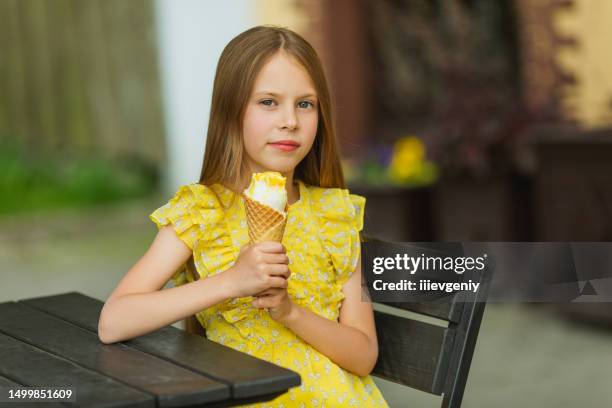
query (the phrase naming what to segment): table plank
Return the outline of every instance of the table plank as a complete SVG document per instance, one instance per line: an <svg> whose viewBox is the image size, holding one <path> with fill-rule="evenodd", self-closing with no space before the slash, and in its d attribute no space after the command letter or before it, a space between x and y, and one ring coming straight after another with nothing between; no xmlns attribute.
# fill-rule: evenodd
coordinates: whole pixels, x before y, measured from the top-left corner
<svg viewBox="0 0 612 408"><path fill-rule="evenodd" d="M0 327L3 332L53 354L72 361L81 366L111 377L155 396L160 407L186 406L226 400L230 398L230 390L227 385L166 361L120 344L106 345L100 342L96 334L48 314L20 303L9 302L0 304Z"/></svg>
<svg viewBox="0 0 612 408"><path fill-rule="evenodd" d="M95 407L121 407L125 406L136 407L156 407L156 402L153 396L123 384L113 379L100 374L14 338L0 332L0 374L27 386L43 386L74 387L77 391L76 399L80 406Z"/></svg>
<svg viewBox="0 0 612 408"><path fill-rule="evenodd" d="M20 402L2 403L0 401L0 406L7 406L7 408L17 407L22 408L41 408L41 402L30 402L18 401ZM0 375L0 389L21 388L26 386L16 382L10 379ZM44 408L62 408L70 405L70 403L50 402L44 402ZM74 404L71 405L74 406Z"/></svg>
<svg viewBox="0 0 612 408"><path fill-rule="evenodd" d="M233 398L249 398L280 393L290 388L301 384L300 375L292 371L230 348L196 335L169 326L152 333L124 342L128 346L152 354L188 368L230 385ZM76 292L22 300L25 304L66 320L97 334L97 327L103 302Z"/></svg>

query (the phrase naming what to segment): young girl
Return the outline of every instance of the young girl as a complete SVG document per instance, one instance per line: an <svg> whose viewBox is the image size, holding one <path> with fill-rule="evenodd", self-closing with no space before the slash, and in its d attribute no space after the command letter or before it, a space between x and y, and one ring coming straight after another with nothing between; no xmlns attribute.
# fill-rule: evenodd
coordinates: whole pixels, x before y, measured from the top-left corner
<svg viewBox="0 0 612 408"><path fill-rule="evenodd" d="M295 371L301 375L302 384L270 402L254 405L279 407L344 406L372 407L388 406L369 374L378 358L377 341L371 304L362 300L359 232L362 228L365 198L350 194L345 188L335 138L331 100L321 64L315 51L302 37L287 29L260 25L240 34L227 45L220 58L215 78L204 163L199 183L182 186L169 202L152 213L150 217L159 227L159 232L149 250L130 270L106 302L100 318L99 337L105 343L121 341L145 334L195 314L209 339ZM250 245L243 202L240 195L249 183L253 172L276 171L285 176L288 200L287 222L282 243L266 242ZM192 255L199 279L195 279L182 268ZM160 290L171 277L176 288Z"/></svg>

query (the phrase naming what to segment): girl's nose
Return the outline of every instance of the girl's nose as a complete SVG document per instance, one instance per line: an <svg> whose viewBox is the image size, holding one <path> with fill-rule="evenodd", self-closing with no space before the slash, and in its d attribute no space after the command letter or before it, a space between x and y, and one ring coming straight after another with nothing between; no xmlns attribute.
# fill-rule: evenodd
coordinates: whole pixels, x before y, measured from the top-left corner
<svg viewBox="0 0 612 408"><path fill-rule="evenodd" d="M288 107L285 111L282 120L281 124L283 129L284 128L293 129L297 127L298 123L297 116L293 107Z"/></svg>

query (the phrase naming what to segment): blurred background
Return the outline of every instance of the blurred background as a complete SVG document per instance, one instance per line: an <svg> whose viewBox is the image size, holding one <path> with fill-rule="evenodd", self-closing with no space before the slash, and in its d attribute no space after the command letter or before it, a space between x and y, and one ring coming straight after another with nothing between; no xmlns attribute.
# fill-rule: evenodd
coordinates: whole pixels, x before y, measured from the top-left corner
<svg viewBox="0 0 612 408"><path fill-rule="evenodd" d="M181 184L197 182L202 162L214 72L222 48L237 34L259 23L290 27L311 42L323 60L335 99L337 126L350 191L367 197L365 233L382 239L398 241L610 241L612 236L612 55L612 3L595 0L250 0L218 2L187 0L0 0L0 301L76 291L104 300L150 244L157 230L147 215L166 202ZM464 398L464 407L612 407L612 304L577 302L567 304L489 304L486 309ZM437 407L441 400L418 391L376 379L391 406ZM587 282L597 290L598 279Z"/></svg>

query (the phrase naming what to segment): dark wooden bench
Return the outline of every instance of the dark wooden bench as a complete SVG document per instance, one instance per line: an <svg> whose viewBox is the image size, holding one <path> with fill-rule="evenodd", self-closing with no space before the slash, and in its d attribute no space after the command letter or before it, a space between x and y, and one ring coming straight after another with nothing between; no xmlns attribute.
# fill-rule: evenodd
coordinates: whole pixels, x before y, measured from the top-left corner
<svg viewBox="0 0 612 408"><path fill-rule="evenodd" d="M381 378L432 394L442 396L441 408L460 408L481 322L485 310L489 279L485 279L490 272L486 269L481 272L465 272L462 276L462 281L480 282L479 292L460 292L430 301L418 303L374 303L376 327L379 349L378 360L372 374ZM185 331L205 336L205 330L193 315L185 321ZM192 259L186 263L186 272L196 279L198 276ZM428 323L420 320L418 315L436 319L438 324Z"/></svg>

